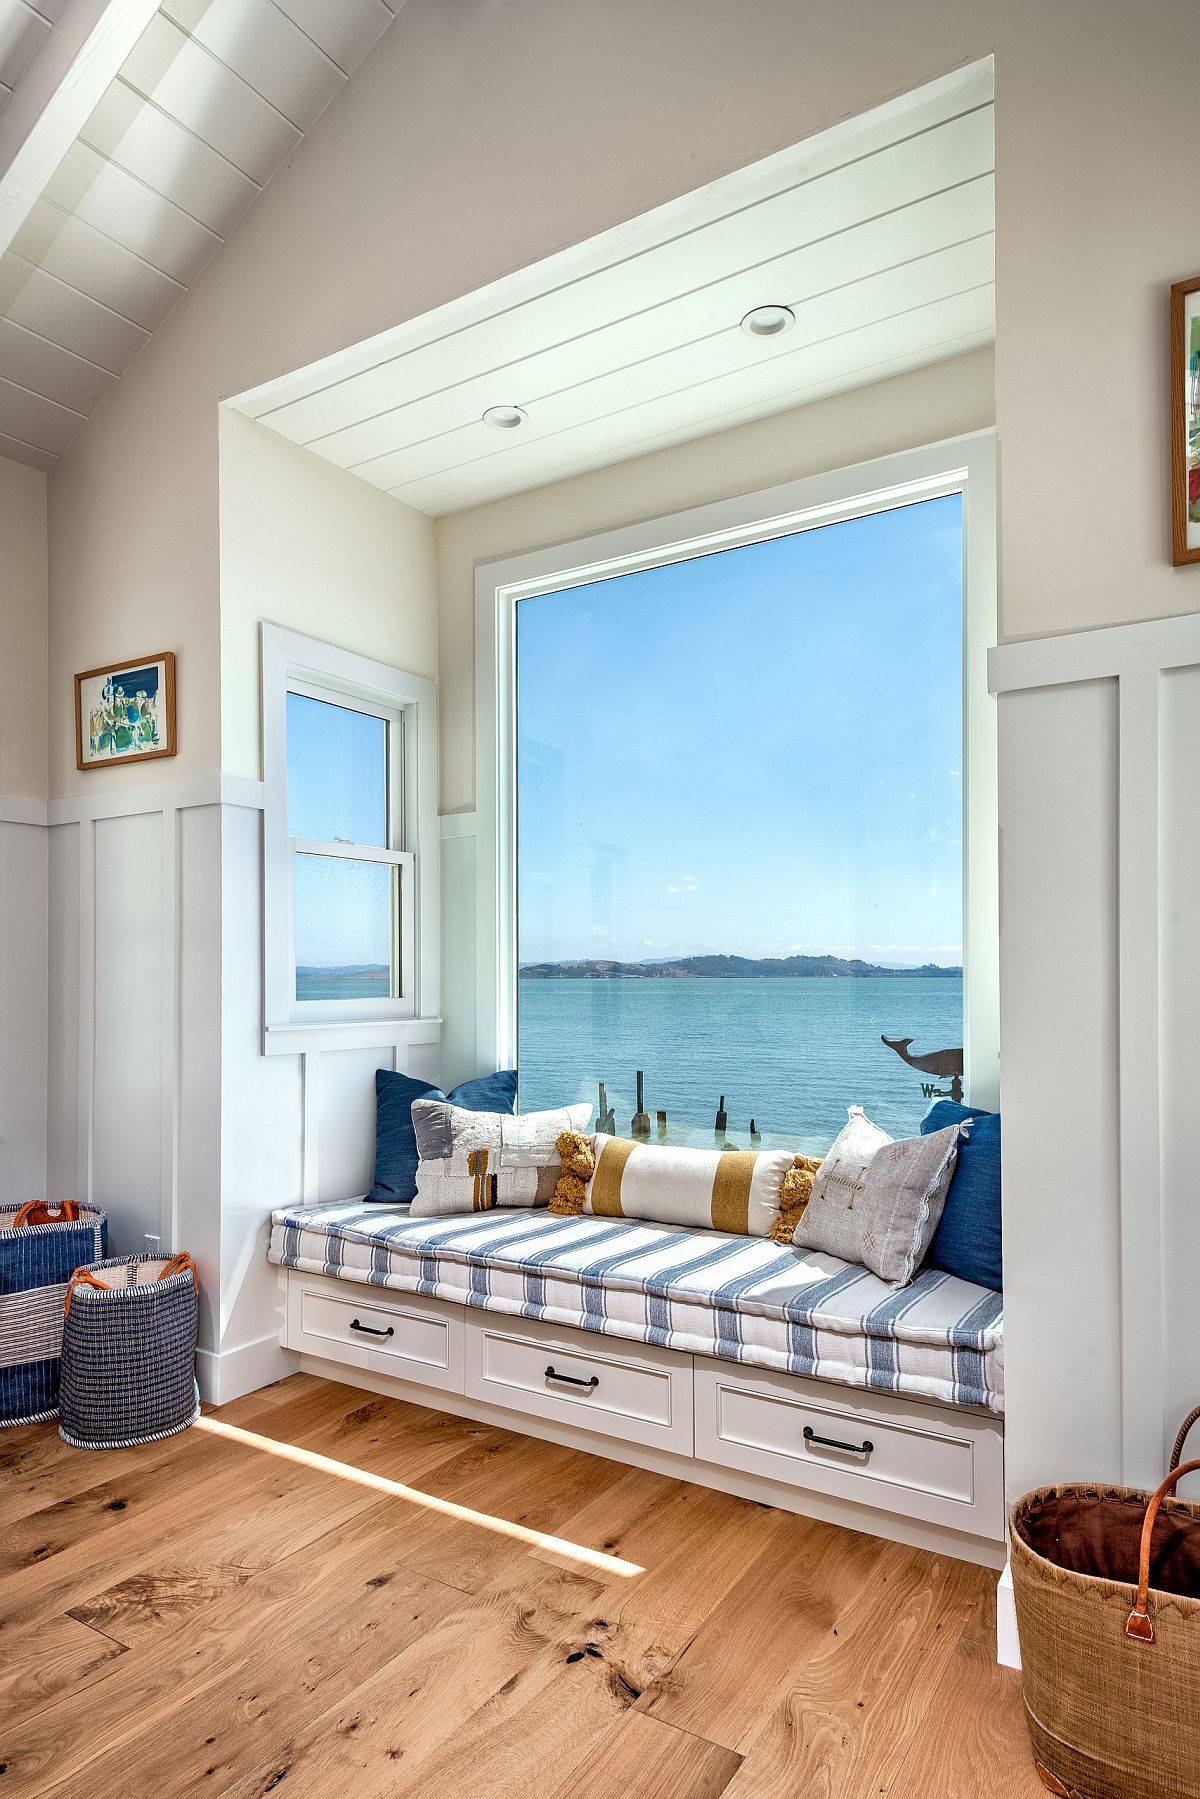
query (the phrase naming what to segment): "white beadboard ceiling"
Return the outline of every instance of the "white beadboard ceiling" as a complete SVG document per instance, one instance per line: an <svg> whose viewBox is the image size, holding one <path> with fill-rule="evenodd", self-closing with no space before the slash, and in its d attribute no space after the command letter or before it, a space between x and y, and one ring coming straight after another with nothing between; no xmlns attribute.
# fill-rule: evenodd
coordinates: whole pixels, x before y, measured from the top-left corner
<svg viewBox="0 0 1200 1799"><path fill-rule="evenodd" d="M994 175L992 66L988 60L323 362L237 398L232 404L309 450L434 516L543 484L953 355L994 339ZM778 339L751 339L738 328L747 310L780 302L792 308L797 323ZM485 408L523 407L528 422L509 433L482 422Z"/></svg>
<svg viewBox="0 0 1200 1799"><path fill-rule="evenodd" d="M10 242L0 260L0 455L51 468L89 415L226 239L263 188L394 18L404 0L167 0L157 8L83 0L0 0L0 137L51 56L50 35L74 22L81 45L74 67L48 69L27 141L50 120L79 70L115 41L119 46L93 109L54 151L51 165L21 197ZM113 15L125 13L126 43L114 29ZM8 145L10 174L20 144Z"/></svg>

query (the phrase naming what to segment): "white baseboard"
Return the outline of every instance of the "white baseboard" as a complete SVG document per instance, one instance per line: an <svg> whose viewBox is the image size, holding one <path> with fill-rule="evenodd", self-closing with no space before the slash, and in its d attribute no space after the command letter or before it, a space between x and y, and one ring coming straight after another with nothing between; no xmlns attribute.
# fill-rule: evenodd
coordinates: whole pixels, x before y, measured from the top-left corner
<svg viewBox="0 0 1200 1799"><path fill-rule="evenodd" d="M299 1371L300 1360L296 1353L282 1347L276 1331L253 1342L218 1352L202 1349L197 1352L196 1374L202 1401L211 1405L223 1405Z"/></svg>
<svg viewBox="0 0 1200 1799"><path fill-rule="evenodd" d="M514 1433L559 1443L580 1451L725 1492L920 1549L999 1569L1005 1552L1002 1545L939 1526L793 1487L781 1482L620 1439L499 1406L450 1391L436 1389L304 1353L298 1362L302 1372L502 1428Z"/></svg>
<svg viewBox="0 0 1200 1799"><path fill-rule="evenodd" d="M1020 1671L1022 1665L1020 1652L1011 1565L1006 1563L998 1584L997 1597L997 1660L999 1665Z"/></svg>

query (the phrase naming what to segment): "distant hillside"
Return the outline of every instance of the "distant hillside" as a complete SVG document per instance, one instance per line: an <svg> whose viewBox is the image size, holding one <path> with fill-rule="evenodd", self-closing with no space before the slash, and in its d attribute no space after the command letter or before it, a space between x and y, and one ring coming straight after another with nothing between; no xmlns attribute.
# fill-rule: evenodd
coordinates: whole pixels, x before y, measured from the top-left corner
<svg viewBox="0 0 1200 1799"><path fill-rule="evenodd" d="M961 978L962 968L927 964L916 967L888 967L827 955L815 956L799 955L782 958L749 958L731 955L688 956L668 961L628 962L601 959L523 964L519 970L522 979L582 979L811 978L868 979L898 977Z"/></svg>

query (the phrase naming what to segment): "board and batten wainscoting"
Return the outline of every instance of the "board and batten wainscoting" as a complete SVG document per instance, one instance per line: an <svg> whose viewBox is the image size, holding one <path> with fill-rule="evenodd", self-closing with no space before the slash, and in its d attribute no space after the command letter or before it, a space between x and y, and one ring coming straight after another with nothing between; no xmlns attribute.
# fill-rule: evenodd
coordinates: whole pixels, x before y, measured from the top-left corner
<svg viewBox="0 0 1200 1799"><path fill-rule="evenodd" d="M164 1251L186 1247L196 1256L203 1280L199 1380L204 1398L220 1403L292 1371L296 1359L280 1347L282 1296L264 1252L269 1214L278 1205L353 1196L369 1188L374 1165L374 1070L397 1066L432 1080L441 1074L438 1021L400 1021L394 1043L357 1042L353 1031L264 1056L262 1000L262 783L244 777L214 776L0 808L0 897L15 890L0 950L2 993L23 995L0 1033L2 1196L85 1197L108 1209L113 1250L141 1251L145 1236L157 1237Z"/></svg>
<svg viewBox="0 0 1200 1799"><path fill-rule="evenodd" d="M1196 1178L1200 1149L1196 1032L1200 1009L1200 835L1195 812L1200 782L1200 614L1009 643L990 653L990 686L998 696L1005 1262L1006 1468L1009 1501L1029 1487L1057 1479L1119 1480L1150 1487L1160 1480L1179 1419L1200 1396L1195 1280L1200 1254Z"/></svg>
<svg viewBox="0 0 1200 1799"><path fill-rule="evenodd" d="M46 1191L47 1060L48 896L49 875L46 801L32 798L0 796L0 1206L18 1205Z"/></svg>

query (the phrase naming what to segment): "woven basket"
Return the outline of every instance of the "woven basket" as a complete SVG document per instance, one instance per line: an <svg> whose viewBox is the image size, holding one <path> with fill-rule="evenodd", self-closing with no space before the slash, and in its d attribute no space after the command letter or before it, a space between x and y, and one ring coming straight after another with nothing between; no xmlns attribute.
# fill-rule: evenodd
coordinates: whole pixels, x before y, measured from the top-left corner
<svg viewBox="0 0 1200 1799"><path fill-rule="evenodd" d="M169 1437L187 1428L200 1413L194 1370L198 1319L198 1278L192 1257L182 1253L170 1259L146 1256L109 1259L75 1271L65 1291L59 1436L70 1445L84 1449L117 1449Z"/></svg>
<svg viewBox="0 0 1200 1799"><path fill-rule="evenodd" d="M107 1220L104 1211L67 1200L57 1207L36 1200L16 1209L0 1209L0 1428L42 1421L57 1416L64 1294L71 1272L82 1263L105 1256L107 1249Z"/></svg>
<svg viewBox="0 0 1200 1799"><path fill-rule="evenodd" d="M1071 1799L1200 1799L1200 1505L1169 1497L1181 1477L1200 1468L1200 1461L1177 1462L1187 1430L1200 1414L1198 1407L1180 1433L1170 1471L1155 1493L1114 1486L1070 1485L1035 1490L1019 1500L1012 1517L1012 1564L1028 1725L1039 1774L1048 1790Z"/></svg>

